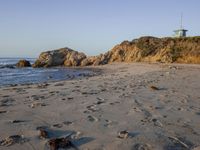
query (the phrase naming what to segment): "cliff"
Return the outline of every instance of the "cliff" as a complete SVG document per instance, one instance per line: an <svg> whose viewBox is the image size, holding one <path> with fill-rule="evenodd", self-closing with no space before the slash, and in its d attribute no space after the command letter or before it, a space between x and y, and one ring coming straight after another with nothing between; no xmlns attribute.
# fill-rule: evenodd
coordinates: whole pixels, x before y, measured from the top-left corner
<svg viewBox="0 0 200 150"><path fill-rule="evenodd" d="M173 38L167 37L169 38L159 38L153 37L147 36L149 37L143 37L130 41L125 41L118 45L117 45L112 49L106 53L95 56L88 57L84 54L67 48L59 49L60 50L49 51L41 53L38 59L32 67L38 67L63 66L80 66L97 65L101 65L110 63L115 62L155 62L172 63L176 62L177 63L200 63L200 37Z"/></svg>

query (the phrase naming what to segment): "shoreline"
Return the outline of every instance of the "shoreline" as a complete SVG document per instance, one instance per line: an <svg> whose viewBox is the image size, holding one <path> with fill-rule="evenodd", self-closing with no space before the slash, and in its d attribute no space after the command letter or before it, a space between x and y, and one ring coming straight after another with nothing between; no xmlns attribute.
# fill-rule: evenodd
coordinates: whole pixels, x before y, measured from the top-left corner
<svg viewBox="0 0 200 150"><path fill-rule="evenodd" d="M19 78L19 76L15 73L17 72L21 73L18 75L20 75L24 73L31 72L35 75L33 76L29 73L26 77L26 75L23 76L31 79L29 80L25 80L23 81L22 79L19 81L10 82L9 80L5 78L8 83L4 82L1 85L0 83L0 87L11 87L23 85L27 85L40 84L49 82L50 83L68 80L77 79L94 76L101 74L101 69L90 68L78 67L77 68L73 67L74 68L66 67L59 67L43 68L37 69L29 67L25 67L27 68L14 68L14 70L9 68L8 67L9 74L13 73L12 77L11 75L9 76L13 78L11 79L14 80ZM38 79L34 78L37 76L39 77L44 76L45 73L47 76L46 78ZM57 77L56 74L64 74L60 77ZM56 69L57 70L56 73L54 73ZM4 79L3 77L2 81ZM41 73L42 72L44 73Z"/></svg>
<svg viewBox="0 0 200 150"><path fill-rule="evenodd" d="M58 138L72 133L71 139L74 145L81 149L87 150L102 149L108 150L133 149L145 148L149 150L160 149L192 149L200 145L200 122L199 118L200 112L200 92L200 65L182 64L175 64L119 63L108 64L108 65L90 67L82 67L84 68L97 69L99 74L91 77L86 77L76 80L68 80L52 82L45 84L20 85L12 87L0 87L0 94L0 126L1 130L0 141L11 135L22 135L26 139L22 144L14 143L10 146L0 146L0 149L19 149L23 150L30 149L44 149L48 147L48 140L54 138ZM49 134L49 138L43 139L39 138L39 132L36 128L44 126ZM119 138L119 131L127 131L129 136Z"/></svg>

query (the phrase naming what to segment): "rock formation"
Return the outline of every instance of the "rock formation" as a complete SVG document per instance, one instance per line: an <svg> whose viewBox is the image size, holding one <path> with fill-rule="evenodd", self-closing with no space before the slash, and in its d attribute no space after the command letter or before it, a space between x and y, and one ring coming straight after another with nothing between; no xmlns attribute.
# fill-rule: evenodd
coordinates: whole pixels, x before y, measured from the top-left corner
<svg viewBox="0 0 200 150"><path fill-rule="evenodd" d="M110 51L106 54L105 54L108 61L108 63L115 62L138 62L140 61L153 62L174 63L172 62L183 63L200 63L200 37L175 38L165 38L145 37L141 37L141 38L133 40L134 41L125 41L120 44L116 46Z"/></svg>
<svg viewBox="0 0 200 150"><path fill-rule="evenodd" d="M39 57L35 62L33 65L33 67L44 67L61 66L79 66L82 60L86 58L86 55L84 53L80 53L71 49L67 48L63 48L61 49L55 50L44 52L41 53Z"/></svg>
<svg viewBox="0 0 200 150"><path fill-rule="evenodd" d="M174 38L159 38L153 37L147 36L149 37L143 37L130 41L125 41L120 44L116 46L105 54L101 54L97 56L92 56L86 57L86 55L70 49L69 48L65 48L57 50L44 52L40 54L39 59L37 59L33 66L36 67L40 67L63 66L79 66L98 65L102 65L114 62L141 62L139 61L148 62L156 62L171 63L175 62L180 63L200 63L200 37L196 37Z"/></svg>
<svg viewBox="0 0 200 150"><path fill-rule="evenodd" d="M25 60L19 60L17 64L15 65L20 68L25 67L31 67L31 65L29 61Z"/></svg>

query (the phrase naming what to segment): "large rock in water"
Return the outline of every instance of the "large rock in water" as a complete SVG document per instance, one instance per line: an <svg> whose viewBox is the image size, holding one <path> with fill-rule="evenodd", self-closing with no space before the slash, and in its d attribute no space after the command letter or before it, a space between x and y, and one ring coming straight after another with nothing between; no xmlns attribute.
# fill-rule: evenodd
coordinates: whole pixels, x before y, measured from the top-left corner
<svg viewBox="0 0 200 150"><path fill-rule="evenodd" d="M35 62L33 65L33 67L44 67L61 66L79 66L81 61L86 58L86 55L84 53L80 53L71 49L67 48L63 48L61 49L55 50L44 52L41 53L39 57Z"/></svg>
<svg viewBox="0 0 200 150"><path fill-rule="evenodd" d="M98 65L102 65L114 62L153 62L174 63L172 62L181 63L200 63L200 37L196 37L174 38L159 38L153 37L147 36L149 37L143 37L130 41L125 41L117 45L112 49L104 54L101 54L97 56L92 56L86 57L85 53L80 53L76 51L66 48L41 53L38 59L34 64L33 67L39 67L64 66L81 66Z"/></svg>
<svg viewBox="0 0 200 150"><path fill-rule="evenodd" d="M24 60L19 60L17 64L15 65L20 68L25 67L31 67L31 65L29 61L22 59Z"/></svg>

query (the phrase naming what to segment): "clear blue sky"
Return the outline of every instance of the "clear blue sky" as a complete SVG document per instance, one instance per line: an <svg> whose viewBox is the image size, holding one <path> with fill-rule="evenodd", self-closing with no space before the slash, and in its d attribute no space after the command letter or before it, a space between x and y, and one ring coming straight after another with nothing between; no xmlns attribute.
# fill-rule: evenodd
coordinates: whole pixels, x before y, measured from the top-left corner
<svg viewBox="0 0 200 150"><path fill-rule="evenodd" d="M84 52L89 55L94 55L105 52L124 40L131 40L146 35L156 36L160 37L167 36L172 36L173 30L179 28L180 24L180 15L183 11L183 23L185 28L189 30L188 34L191 36L200 34L200 0L0 0L0 57L15 57L19 56L24 57L37 57L43 50L55 49L63 47L69 47L76 50Z"/></svg>

